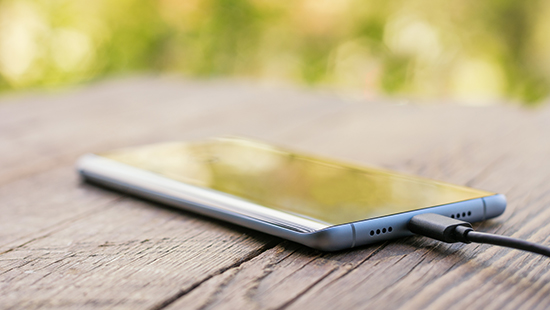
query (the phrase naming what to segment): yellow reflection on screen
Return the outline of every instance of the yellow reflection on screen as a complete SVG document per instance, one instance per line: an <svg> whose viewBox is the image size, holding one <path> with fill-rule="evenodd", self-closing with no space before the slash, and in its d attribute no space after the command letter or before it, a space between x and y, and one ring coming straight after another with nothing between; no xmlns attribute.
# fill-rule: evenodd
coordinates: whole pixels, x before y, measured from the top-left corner
<svg viewBox="0 0 550 310"><path fill-rule="evenodd" d="M492 193L371 168L359 167L293 153L261 143L237 138L222 138L199 143L176 143L160 144L117 151L101 155L119 162L153 172L178 181L227 193L266 207L335 225L422 208L487 196Z"/></svg>

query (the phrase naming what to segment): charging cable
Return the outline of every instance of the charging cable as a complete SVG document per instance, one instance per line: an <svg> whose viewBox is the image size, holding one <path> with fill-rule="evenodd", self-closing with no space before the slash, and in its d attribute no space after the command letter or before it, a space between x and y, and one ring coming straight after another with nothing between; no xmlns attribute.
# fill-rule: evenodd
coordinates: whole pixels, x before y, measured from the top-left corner
<svg viewBox="0 0 550 310"><path fill-rule="evenodd" d="M427 213L414 216L408 223L408 229L413 233L449 243L461 242L468 243L472 242L489 244L507 247L531 252L550 257L550 247L541 245L527 241L509 237L474 231L470 223L441 215L432 213Z"/></svg>

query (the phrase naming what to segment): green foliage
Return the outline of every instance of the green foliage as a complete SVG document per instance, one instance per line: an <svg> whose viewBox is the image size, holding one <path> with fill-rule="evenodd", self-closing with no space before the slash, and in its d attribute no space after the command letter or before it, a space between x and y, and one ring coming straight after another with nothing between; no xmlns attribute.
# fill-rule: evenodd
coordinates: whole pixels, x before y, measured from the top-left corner
<svg viewBox="0 0 550 310"><path fill-rule="evenodd" d="M360 89L372 94L397 94L401 96L428 98L442 97L481 103L506 98L533 104L546 99L550 93L550 46L550 5L548 1L536 0L524 2L511 0L440 2L424 0L391 0L382 2L369 0L308 0L286 1L248 0L121 0L117 1L51 0L5 0L0 3L0 91L24 89L36 87L55 87L88 81L108 75L131 72L175 72L198 77L236 76L279 80L356 90Z"/></svg>

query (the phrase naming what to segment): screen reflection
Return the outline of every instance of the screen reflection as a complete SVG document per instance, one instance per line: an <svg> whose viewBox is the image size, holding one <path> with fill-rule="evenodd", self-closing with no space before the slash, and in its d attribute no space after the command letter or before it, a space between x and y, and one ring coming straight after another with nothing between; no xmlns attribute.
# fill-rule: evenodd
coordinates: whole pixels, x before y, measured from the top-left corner
<svg viewBox="0 0 550 310"><path fill-rule="evenodd" d="M159 174L178 181L223 192L260 205L296 215L335 225L417 209L488 196L492 193L420 178L403 175L375 168L358 167L337 162L294 153L262 143L238 138L221 138L197 143L167 143L121 150L100 155L110 159Z"/></svg>

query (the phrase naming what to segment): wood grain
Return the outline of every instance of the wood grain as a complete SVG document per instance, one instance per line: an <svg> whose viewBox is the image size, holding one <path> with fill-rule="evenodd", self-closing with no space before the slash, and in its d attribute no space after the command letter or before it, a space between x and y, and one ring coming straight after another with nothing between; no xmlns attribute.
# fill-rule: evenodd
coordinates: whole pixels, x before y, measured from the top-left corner
<svg viewBox="0 0 550 310"><path fill-rule="evenodd" d="M81 183L73 170L74 160L83 153L161 141L194 139L223 134L245 135L306 152L366 164L372 164L400 171L504 193L509 198L508 210L499 218L475 225L477 229L550 244L550 108L526 109L513 106L399 105L389 102L371 102L348 99L333 93L228 81L199 82L165 78L147 77L101 83L67 93L30 95L3 99L0 103L0 291L0 309L22 308L239 309L379 308L434 309L545 309L550 307L550 261L534 254L483 245L450 245L415 237L334 253L323 253L257 232Z"/></svg>

